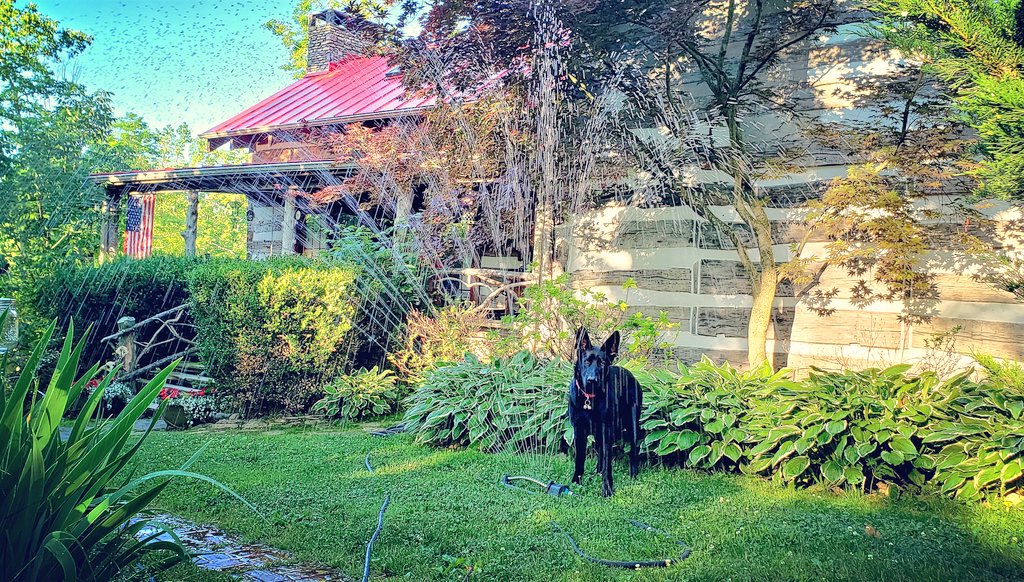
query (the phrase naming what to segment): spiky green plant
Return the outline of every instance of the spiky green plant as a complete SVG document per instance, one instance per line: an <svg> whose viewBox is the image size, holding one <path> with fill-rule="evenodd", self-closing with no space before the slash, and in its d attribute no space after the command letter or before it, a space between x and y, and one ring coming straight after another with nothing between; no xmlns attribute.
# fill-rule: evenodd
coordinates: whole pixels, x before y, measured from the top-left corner
<svg viewBox="0 0 1024 582"><path fill-rule="evenodd" d="M126 406L116 418L92 421L104 391L117 373L109 373L87 399L65 440L58 431L61 420L79 400L88 381L98 373L98 364L77 377L80 358L88 332L77 344L73 342L73 324L68 330L54 372L45 387L37 376L40 360L54 332L56 324L50 324L28 358L16 382L0 390L0 579L13 581L32 580L108 580L125 571L130 572L145 561L147 567L159 572L189 557L173 533L158 524L132 519L152 502L174 476L196 477L222 487L208 478L184 471L196 456L180 470L158 471L130 480L123 473L164 410L159 408L145 433L132 443L133 426L159 392L176 363L162 370ZM147 527L155 527L156 533L143 535ZM165 532L170 533L172 540L160 539Z"/></svg>

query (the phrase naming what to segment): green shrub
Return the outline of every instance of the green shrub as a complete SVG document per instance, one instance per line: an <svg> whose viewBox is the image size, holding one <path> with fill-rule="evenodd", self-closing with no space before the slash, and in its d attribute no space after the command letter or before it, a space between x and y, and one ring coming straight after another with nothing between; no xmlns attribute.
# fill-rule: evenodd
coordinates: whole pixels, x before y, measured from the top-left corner
<svg viewBox="0 0 1024 582"><path fill-rule="evenodd" d="M408 308L421 309L428 307L426 289L428 277L434 270L425 268L419 259L420 255L418 245L413 237L407 237L398 232L391 230L379 236L366 227L351 225L340 228L334 235L329 254L333 259L351 269L357 270L361 275L359 282L361 295L366 296L394 295L401 298ZM398 308L397 302L392 301L391 308Z"/></svg>
<svg viewBox="0 0 1024 582"><path fill-rule="evenodd" d="M815 483L869 490L878 482L907 487L934 489L969 500L992 494L1020 494L1024 483L1024 397L1012 364L988 364L989 375L979 382L969 381L967 372L942 381L934 372L910 377L907 365L834 374L817 370L801 383L789 379L786 371L774 372L767 366L744 372L706 360L674 371L644 366L635 361L625 363L645 388L645 407L641 419L647 451L663 462L710 470L737 470L803 485ZM565 389L572 366L560 360L544 361L522 352L510 359L485 363L468 354L464 362L441 367L425 374L424 382L407 401L406 424L419 441L439 445L477 445L486 451L561 451L571 444L571 429L566 416Z"/></svg>
<svg viewBox="0 0 1024 582"><path fill-rule="evenodd" d="M645 389L645 409L640 420L645 433L644 444L651 453L666 460L701 469L736 469L742 461L749 436L743 422L751 397L756 393L773 390L784 383L785 370L774 373L767 364L746 372L739 371L727 363L719 365L705 359L689 367L680 364L678 375L662 369L633 369L634 373Z"/></svg>
<svg viewBox="0 0 1024 582"><path fill-rule="evenodd" d="M392 413L396 408L399 396L396 378L391 370L381 370L375 366L369 370L361 369L353 374L343 375L332 382L324 386L325 397L318 401L312 408L313 413L321 413L328 417L338 417L349 420L353 420L370 416L377 416Z"/></svg>
<svg viewBox="0 0 1024 582"><path fill-rule="evenodd" d="M461 361L466 353L471 352L473 335L480 331L487 322L487 318L469 308L458 305L450 305L437 310L432 316L416 311L409 313L404 332L404 342L401 348L388 355L388 359L402 375L405 382L411 385L417 385L423 380L424 374L433 369L441 362L453 363Z"/></svg>
<svg viewBox="0 0 1024 582"><path fill-rule="evenodd" d="M524 344L543 357L570 359L574 357L574 339L577 328L585 327L596 337L606 337L616 330L622 332L622 358L650 361L658 351L665 347L664 334L679 326L669 320L664 310L654 317L640 312L629 313L628 301L612 301L604 294L587 288L575 289L570 285L570 273L525 287L517 313L502 319L511 332L496 336L495 354L510 355L523 349ZM637 284L630 278L622 287L628 294Z"/></svg>
<svg viewBox="0 0 1024 582"><path fill-rule="evenodd" d="M148 432L138 439L131 439L133 426L156 396L174 365L163 370L129 402L117 417L104 422L89 422L113 376L109 373L92 394L65 439L59 433L60 420L98 370L98 364L76 379L81 355L85 350L85 340L72 344L73 329L69 329L52 376L42 397L33 396L42 387L36 379L39 362L56 326L50 325L42 334L16 382L0 392L0 462L0 576L2 580L109 580L139 565L144 558L154 552L164 553L161 560L146 560L146 564L159 572L189 557L184 548L175 540L157 540L163 530L139 540L134 537L151 524L146 520L128 523L168 485L167 475L176 471L149 474L125 484L124 468L142 444Z"/></svg>
<svg viewBox="0 0 1024 582"><path fill-rule="evenodd" d="M406 429L415 434L418 442L440 445L477 445L489 452L534 450L558 452L571 442L572 432L566 413L566 390L572 373L571 366L562 360L544 361L526 352L521 352L507 360L481 361L471 354L466 354L464 362L440 367L427 373L423 382L407 400L408 409L405 414Z"/></svg>
<svg viewBox="0 0 1024 582"><path fill-rule="evenodd" d="M989 382L995 384L1008 395L1016 397L1024 397L1024 367L1019 362L1009 361L1001 361L992 356L984 354L975 354L974 358L982 367Z"/></svg>
<svg viewBox="0 0 1024 582"><path fill-rule="evenodd" d="M357 327L363 337L372 339L361 343L354 357L356 362L379 362L384 360L392 346L398 344L407 317L415 310L426 310L431 302L427 290L428 277L436 272L422 262L419 246L415 238L394 229L378 234L363 226L350 225L340 228L333 234L328 255L337 263L356 273L354 292L363 299L362 307L356 316Z"/></svg>
<svg viewBox="0 0 1024 582"><path fill-rule="evenodd" d="M37 287L33 302L45 306L45 313L66 322L73 317L93 323L99 338L115 332L117 319L128 314L140 320L181 304L190 303L188 314L195 327L196 352L220 387L223 402L253 415L282 410L290 412L305 411L321 394L321 384L350 368L363 343L363 333L353 333L353 322L359 313L359 300L354 289L355 270L330 261L291 257L259 261L156 257L143 260L122 259L108 264L57 273ZM145 356L149 362L180 351L181 343L169 342ZM112 358L109 347L93 341L85 355L99 361Z"/></svg>
<svg viewBox="0 0 1024 582"><path fill-rule="evenodd" d="M233 399L236 405L253 414L279 410L294 412L307 410L320 394L324 380L336 377L348 367L359 348L359 334L351 334L359 300L353 290L354 272L329 261L290 257L259 261L219 260L200 263L188 274L188 285L193 301L192 316L197 326L196 340L199 354L217 383L221 397Z"/></svg>

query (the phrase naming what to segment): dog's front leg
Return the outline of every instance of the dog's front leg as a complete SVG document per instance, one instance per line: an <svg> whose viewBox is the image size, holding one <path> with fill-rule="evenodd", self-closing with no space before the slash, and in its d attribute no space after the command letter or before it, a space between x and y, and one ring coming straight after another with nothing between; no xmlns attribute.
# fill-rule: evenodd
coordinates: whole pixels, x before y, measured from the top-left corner
<svg viewBox="0 0 1024 582"><path fill-rule="evenodd" d="M574 426L574 438L573 436L575 451L575 466L573 475L571 481L574 484L580 484L584 470L588 435L586 429L579 425L583 423L581 423Z"/></svg>
<svg viewBox="0 0 1024 582"><path fill-rule="evenodd" d="M632 439L630 450L630 477L634 479L638 476L640 460L639 449L639 439L635 434Z"/></svg>
<svg viewBox="0 0 1024 582"><path fill-rule="evenodd" d="M595 441L595 449L597 452L597 462L595 471L597 475L603 475L603 466L605 458L603 450L604 434L604 430L599 429L594 433Z"/></svg>
<svg viewBox="0 0 1024 582"><path fill-rule="evenodd" d="M612 468L613 464L612 453L612 449L614 442L612 435L607 434L609 428L601 427L605 433L601 440L601 446L599 450L599 454L602 472L603 488L603 495L607 497L613 495L614 491L612 476Z"/></svg>

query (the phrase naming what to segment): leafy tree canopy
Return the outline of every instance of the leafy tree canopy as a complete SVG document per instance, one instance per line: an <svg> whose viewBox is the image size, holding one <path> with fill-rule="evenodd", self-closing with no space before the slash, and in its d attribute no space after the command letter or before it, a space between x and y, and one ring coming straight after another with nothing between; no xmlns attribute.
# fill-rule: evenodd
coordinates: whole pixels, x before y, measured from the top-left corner
<svg viewBox="0 0 1024 582"><path fill-rule="evenodd" d="M977 131L982 162L971 172L980 181L980 194L1006 198L1024 198L1024 4L1019 0L875 0L870 6L884 18L875 29L878 34L912 57L921 60L925 68L940 77L952 91L962 120Z"/></svg>
<svg viewBox="0 0 1024 582"><path fill-rule="evenodd" d="M18 9L12 0L0 0L0 193L0 271L4 287L20 288L23 283L64 263L90 257L95 247L95 206L100 200L98 190L86 185L86 178L93 168L100 167L112 152L106 141L113 119L107 93L92 93L60 73L59 62L81 53L91 39L85 34L63 28L55 21L38 12L34 4Z"/></svg>

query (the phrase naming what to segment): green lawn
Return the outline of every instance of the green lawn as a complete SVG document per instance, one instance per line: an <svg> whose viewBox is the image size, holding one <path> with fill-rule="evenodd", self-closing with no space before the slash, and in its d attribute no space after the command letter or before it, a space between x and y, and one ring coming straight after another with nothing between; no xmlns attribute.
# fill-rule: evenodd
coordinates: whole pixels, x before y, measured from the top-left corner
<svg viewBox="0 0 1024 582"><path fill-rule="evenodd" d="M408 436L377 438L358 430L307 430L269 433L153 433L140 453L136 470L177 467L208 441L212 441L193 468L225 483L265 512L265 520L207 484L179 481L158 498L158 508L204 523L213 523L247 538L292 551L301 559L333 566L355 578L360 575L365 544L373 530L382 498L389 492L392 500L373 558L374 579L463 580L467 571L456 560L476 565L473 580L833 580L981 580L1020 579L1024 574L1024 510L989 509L940 499L906 498L898 500L859 495L794 490L758 479L646 467L635 482L628 479L624 465L616 466L617 492L613 499L601 498L598 477L590 475L576 497L565 499L519 493L496 484L503 473L514 472L565 481L571 470L568 457L489 455L470 450L438 450L415 445ZM583 562L548 522L554 518L574 535L586 552L609 559L658 559L679 554L674 542L633 528L627 521L631 517L669 531L692 544L692 557L666 570L617 571ZM362 463L369 451L377 474L370 476ZM864 534L868 522L880 533L880 539Z"/></svg>

